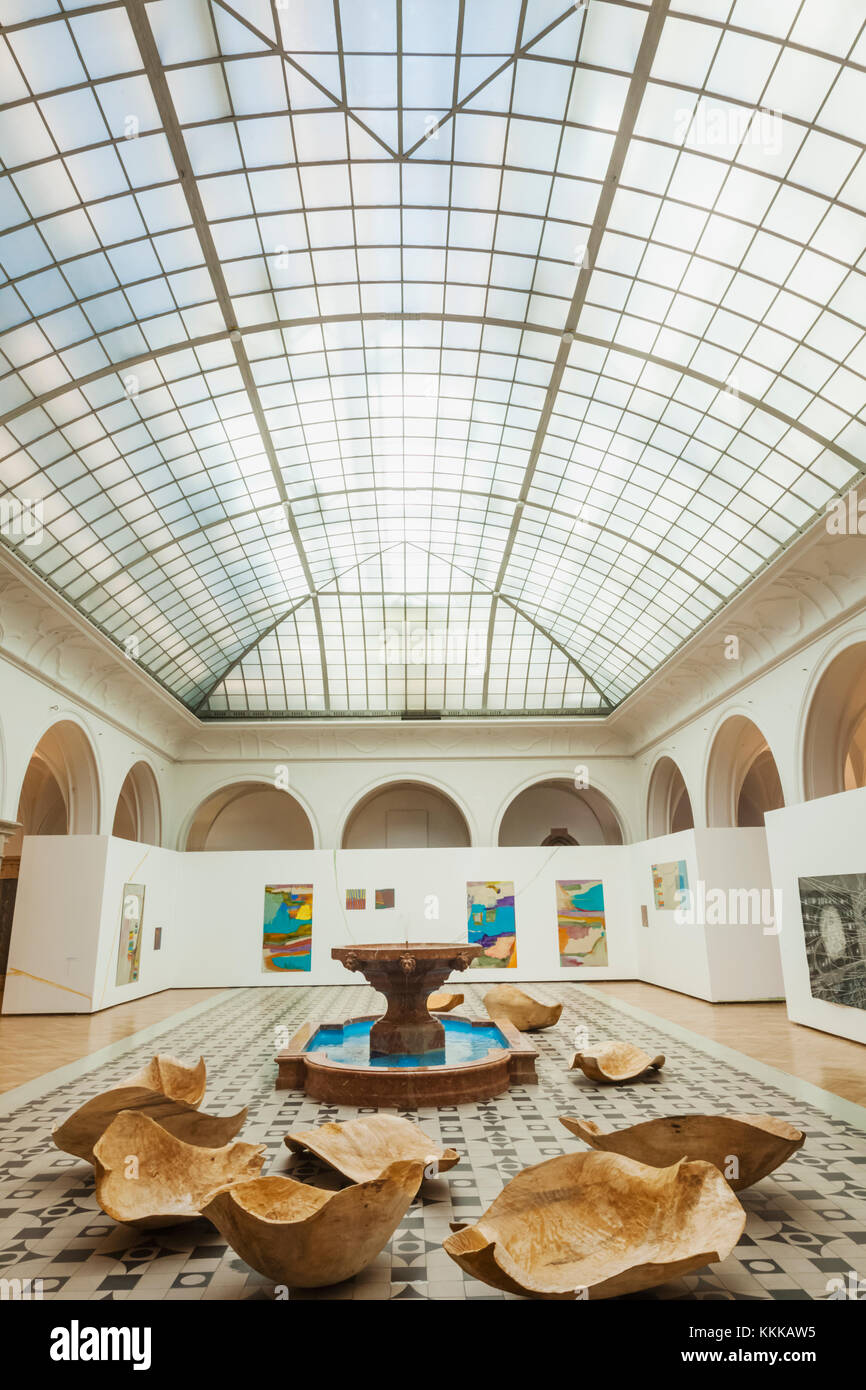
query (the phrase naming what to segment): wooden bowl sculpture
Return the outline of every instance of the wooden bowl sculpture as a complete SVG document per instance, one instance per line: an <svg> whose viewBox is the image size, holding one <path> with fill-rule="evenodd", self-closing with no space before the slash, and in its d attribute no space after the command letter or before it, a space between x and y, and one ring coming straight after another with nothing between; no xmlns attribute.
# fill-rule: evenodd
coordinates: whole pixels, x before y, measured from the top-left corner
<svg viewBox="0 0 866 1390"><path fill-rule="evenodd" d="M446 1239L443 1247L464 1270L495 1288L529 1297L565 1300L580 1297L598 1299L638 1292L727 1257L742 1234L746 1213L718 1170L706 1162L682 1162L660 1170L618 1155L590 1152L559 1156L524 1170L511 1181L475 1225L464 1227Z"/></svg>
<svg viewBox="0 0 866 1390"><path fill-rule="evenodd" d="M97 1200L104 1211L117 1222L145 1228L167 1226L195 1219L212 1193L230 1183L250 1179L261 1173L267 1146L238 1142L214 1150L181 1142L150 1117L136 1112L123 1112L114 1119L94 1146Z"/></svg>
<svg viewBox="0 0 866 1390"><path fill-rule="evenodd" d="M459 1154L453 1148L444 1148L427 1136L419 1126L404 1118L382 1114L374 1114L355 1118L341 1123L329 1122L311 1129L296 1131L285 1135L284 1143L293 1151L309 1150L337 1171L357 1183L378 1178L395 1161L415 1161L421 1164L421 1177L437 1175L453 1167L459 1160Z"/></svg>
<svg viewBox="0 0 866 1390"><path fill-rule="evenodd" d="M214 1148L221 1148L239 1132L247 1116L246 1108L234 1116L219 1117L201 1113L198 1109L205 1093L206 1073L204 1058L194 1067L188 1067L172 1058L158 1055L137 1073L119 1085L92 1098L52 1131L53 1142L60 1150L93 1163L93 1149L96 1142L119 1113L126 1110L145 1114L156 1120L170 1133L185 1143Z"/></svg>
<svg viewBox="0 0 866 1390"><path fill-rule="evenodd" d="M595 1150L616 1153L655 1167L664 1167L681 1159L707 1161L718 1168L734 1191L744 1190L774 1171L802 1146L805 1135L787 1122L765 1115L713 1115L690 1114L653 1119L615 1132L604 1132L592 1121L560 1116L561 1123Z"/></svg>
<svg viewBox="0 0 866 1390"><path fill-rule="evenodd" d="M547 1005L512 985L497 985L484 995L483 1001L489 1017L495 1022L501 1017L511 1023L521 1032L539 1030L553 1026L559 1020L563 1007L562 1003Z"/></svg>
<svg viewBox="0 0 866 1390"><path fill-rule="evenodd" d="M581 1069L589 1079L604 1083L623 1084L637 1079L652 1071L656 1071L664 1065L666 1059L662 1053L653 1058L637 1047L627 1043L614 1041L601 1044L593 1053L575 1053L570 1070Z"/></svg>
<svg viewBox="0 0 866 1390"><path fill-rule="evenodd" d="M415 1161L392 1163L378 1178L333 1192L297 1182L287 1176L268 1176L229 1186L214 1194L202 1211L246 1263L279 1285L291 1288L322 1287L343 1282L367 1266L385 1246L412 1202L421 1180L422 1165Z"/></svg>
<svg viewBox="0 0 866 1390"><path fill-rule="evenodd" d="M427 999L427 1008L430 1013L437 1013L449 1012L464 1002L464 994L444 991L431 993Z"/></svg>

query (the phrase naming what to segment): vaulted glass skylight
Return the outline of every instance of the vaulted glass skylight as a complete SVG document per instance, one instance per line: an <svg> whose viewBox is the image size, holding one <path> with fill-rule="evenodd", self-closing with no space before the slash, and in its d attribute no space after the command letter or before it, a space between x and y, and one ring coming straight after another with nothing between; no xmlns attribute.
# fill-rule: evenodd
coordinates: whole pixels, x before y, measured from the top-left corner
<svg viewBox="0 0 866 1390"><path fill-rule="evenodd" d="M163 0L87 5L44 0L0 0L0 272L0 538L175 696L206 717L326 713L601 713L619 703L864 472L866 173L862 144L866 86L866 0L698 0L645 4L607 0Z"/></svg>

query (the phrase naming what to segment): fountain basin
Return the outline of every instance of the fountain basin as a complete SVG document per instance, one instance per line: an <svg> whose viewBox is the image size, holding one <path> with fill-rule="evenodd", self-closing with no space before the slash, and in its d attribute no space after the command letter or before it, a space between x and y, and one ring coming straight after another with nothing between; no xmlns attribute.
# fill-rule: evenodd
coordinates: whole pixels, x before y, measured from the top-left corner
<svg viewBox="0 0 866 1390"><path fill-rule="evenodd" d="M437 1014L432 1017L441 1025L445 1043L443 1060L439 1060L441 1049L434 1054L407 1053L384 1058L371 1049L371 1032L378 1018L373 1015L341 1022L303 1025L276 1059L278 1067L277 1089L303 1090L314 1099L339 1104L414 1108L489 1099L516 1084L536 1084L536 1049L509 1023L475 1022Z"/></svg>

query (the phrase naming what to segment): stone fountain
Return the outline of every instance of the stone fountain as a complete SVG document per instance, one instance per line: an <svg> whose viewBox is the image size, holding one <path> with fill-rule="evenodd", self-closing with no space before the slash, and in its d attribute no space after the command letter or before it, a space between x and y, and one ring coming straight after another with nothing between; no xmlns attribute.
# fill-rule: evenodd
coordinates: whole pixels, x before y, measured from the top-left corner
<svg viewBox="0 0 866 1390"><path fill-rule="evenodd" d="M451 1015L429 1013L427 997L441 987L452 971L465 971L479 952L476 944L428 943L354 945L333 948L331 955L350 971L362 974L386 999L386 1013L332 1024L304 1024L278 1058L277 1089L303 1090L315 1098L336 1103L393 1106L439 1105L493 1097L514 1082L535 1083L535 1048L507 1022L476 1022Z"/></svg>

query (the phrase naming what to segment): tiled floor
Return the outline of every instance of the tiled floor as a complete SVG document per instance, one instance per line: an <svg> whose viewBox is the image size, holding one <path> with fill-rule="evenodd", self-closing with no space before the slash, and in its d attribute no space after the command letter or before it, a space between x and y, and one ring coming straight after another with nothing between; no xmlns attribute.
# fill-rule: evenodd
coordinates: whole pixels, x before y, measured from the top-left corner
<svg viewBox="0 0 866 1390"><path fill-rule="evenodd" d="M560 1114L581 1115L619 1127L658 1115L689 1111L756 1111L787 1118L807 1132L806 1146L777 1173L740 1196L749 1216L741 1242L728 1260L645 1294L662 1299L825 1299L830 1279L866 1272L866 1115L828 1095L818 1104L797 1098L778 1075L770 1080L743 1055L720 1055L716 1045L657 1020L638 1019L593 989L568 984L538 987L539 997L566 999L559 1025L536 1036L540 1085L515 1089L491 1102L407 1113L433 1135L460 1150L461 1163L440 1179L427 1181L385 1251L355 1279L333 1289L292 1293L293 1298L364 1299L500 1299L506 1297L464 1275L441 1248L451 1220L473 1221L520 1168L583 1147L556 1122ZM96 1206L90 1167L53 1149L50 1127L92 1094L120 1081L153 1053L155 1043L134 1041L128 1052L22 1105L0 1123L0 1277L41 1278L46 1299L271 1299L273 1285L249 1269L204 1220L162 1231L138 1232L115 1224ZM374 1012L376 995L365 986L306 989L258 988L227 993L159 1035L158 1048L190 1061L204 1054L210 1075L205 1109L224 1114L249 1104L251 1113L242 1137L270 1148L265 1172L284 1172L327 1187L339 1181L312 1157L292 1157L281 1141L288 1130L358 1113L273 1089L277 1027ZM615 1036L667 1054L667 1064L657 1079L619 1088L599 1087L567 1069L576 1025L588 1028L590 1044ZM483 1017L479 989L469 986L463 1011Z"/></svg>

